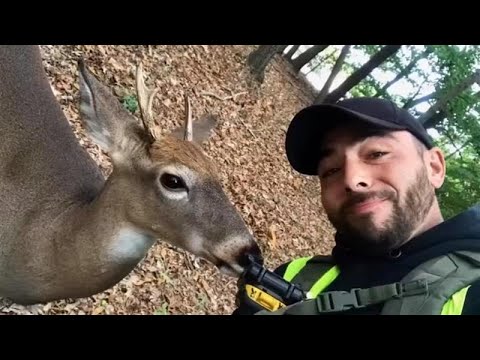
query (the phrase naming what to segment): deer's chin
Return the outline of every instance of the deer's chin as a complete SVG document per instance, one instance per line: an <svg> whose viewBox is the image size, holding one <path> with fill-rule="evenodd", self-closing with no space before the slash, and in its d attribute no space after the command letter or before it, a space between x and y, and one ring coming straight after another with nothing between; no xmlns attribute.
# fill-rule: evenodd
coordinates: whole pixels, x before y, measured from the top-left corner
<svg viewBox="0 0 480 360"><path fill-rule="evenodd" d="M217 265L217 267L222 274L232 277L239 277L243 271L243 269L240 265L236 264L232 265L222 262Z"/></svg>
<svg viewBox="0 0 480 360"><path fill-rule="evenodd" d="M212 264L223 274L232 277L239 277L243 271L243 267L236 263L230 263L223 260L209 253L202 252L196 256L199 256L206 260Z"/></svg>

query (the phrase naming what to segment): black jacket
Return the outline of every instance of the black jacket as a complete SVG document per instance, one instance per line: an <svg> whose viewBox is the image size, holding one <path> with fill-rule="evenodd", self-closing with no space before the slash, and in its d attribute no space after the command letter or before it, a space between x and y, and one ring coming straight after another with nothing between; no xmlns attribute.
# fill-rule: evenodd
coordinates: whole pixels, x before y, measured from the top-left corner
<svg viewBox="0 0 480 360"><path fill-rule="evenodd" d="M395 257L385 257L381 258L375 257L361 256L337 246L332 250L332 257L341 270L340 275L323 291L330 291L339 290L348 291L353 288L364 288L391 283L399 281L418 265L431 258L457 250L480 250L480 205L477 205L460 214L453 218L449 219L411 240L400 248L400 255ZM463 314L480 314L480 282L476 282L468 290L463 309ZM382 305L380 305L346 311L341 314L378 314ZM252 310L244 303L240 303L238 308L234 311L233 315L251 314ZM288 263L275 269L276 273L283 275Z"/></svg>

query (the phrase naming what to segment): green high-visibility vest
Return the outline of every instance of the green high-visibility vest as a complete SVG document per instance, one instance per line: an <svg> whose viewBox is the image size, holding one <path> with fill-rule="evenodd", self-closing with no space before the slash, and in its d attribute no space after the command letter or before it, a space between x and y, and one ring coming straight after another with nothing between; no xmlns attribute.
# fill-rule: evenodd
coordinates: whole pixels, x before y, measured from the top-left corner
<svg viewBox="0 0 480 360"><path fill-rule="evenodd" d="M272 313L262 311L257 314L285 314L302 315L341 311L380 303L384 303L381 314L385 315L406 314L425 314L458 315L462 313L466 295L472 283L480 279L480 254L470 251L457 251L427 261L416 268L404 277L400 282L367 288L355 289L348 291L324 291L336 278L340 273L340 268L326 258L316 257L303 257L290 262L283 276L285 280L300 284L307 292L307 300L281 309Z"/></svg>

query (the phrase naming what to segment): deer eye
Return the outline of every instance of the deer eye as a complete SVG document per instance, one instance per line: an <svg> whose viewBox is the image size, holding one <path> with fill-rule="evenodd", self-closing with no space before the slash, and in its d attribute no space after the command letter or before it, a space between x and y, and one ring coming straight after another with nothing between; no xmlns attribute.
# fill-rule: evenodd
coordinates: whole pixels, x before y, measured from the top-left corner
<svg viewBox="0 0 480 360"><path fill-rule="evenodd" d="M161 175L160 180L161 184L168 190L175 191L185 191L187 188L183 180L179 177L175 175L165 173Z"/></svg>

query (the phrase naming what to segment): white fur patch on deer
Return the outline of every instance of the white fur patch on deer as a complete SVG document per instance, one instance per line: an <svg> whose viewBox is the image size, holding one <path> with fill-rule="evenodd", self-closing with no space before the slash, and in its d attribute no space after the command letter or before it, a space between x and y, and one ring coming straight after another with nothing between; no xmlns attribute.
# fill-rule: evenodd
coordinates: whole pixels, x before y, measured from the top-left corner
<svg viewBox="0 0 480 360"><path fill-rule="evenodd" d="M117 261L138 261L145 257L149 249L155 241L153 237L138 230L133 228L122 228L117 234L112 243L110 249L110 256Z"/></svg>

